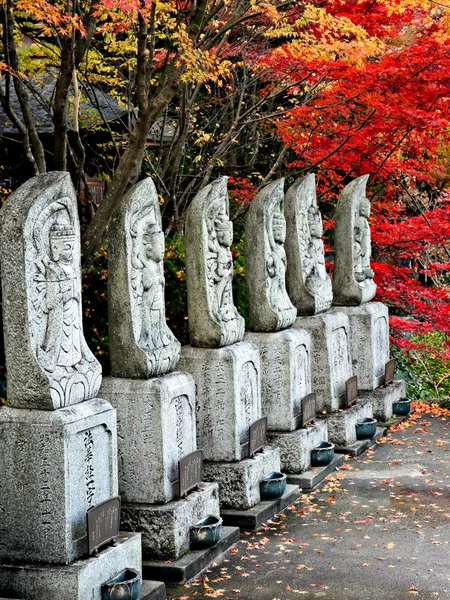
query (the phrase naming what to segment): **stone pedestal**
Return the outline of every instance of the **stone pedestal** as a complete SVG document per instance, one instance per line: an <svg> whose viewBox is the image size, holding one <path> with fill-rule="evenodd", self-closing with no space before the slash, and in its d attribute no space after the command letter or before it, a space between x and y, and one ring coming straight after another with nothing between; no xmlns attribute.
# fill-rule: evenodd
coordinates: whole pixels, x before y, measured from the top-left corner
<svg viewBox="0 0 450 600"><path fill-rule="evenodd" d="M141 544L141 538L139 534L132 533L126 534L122 533L118 539L116 547L111 545L100 551L98 556L75 561L68 566L54 565L47 565L42 563L10 564L4 561L0 566L0 591L4 590L13 597L35 600L101 600L101 585L125 569L130 567L142 573ZM42 551L46 550L43 544Z"/></svg>
<svg viewBox="0 0 450 600"><path fill-rule="evenodd" d="M259 482L273 472L280 472L280 453L278 448L266 446L262 452L239 462L208 462L204 464L204 478L208 481L216 481L219 485L219 491L221 508L232 508L240 510L247 510L261 501L260 495Z"/></svg>
<svg viewBox="0 0 450 600"><path fill-rule="evenodd" d="M379 421L384 422L390 419L393 415L393 403L398 401L402 397L406 397L406 383L402 380L395 380L394 382L385 387L378 388L372 391L358 392L358 396L363 400L368 399L372 402L373 410L373 416Z"/></svg>
<svg viewBox="0 0 450 600"><path fill-rule="evenodd" d="M307 330L311 337L312 365L311 364L312 391L316 392L318 413L324 410L334 411L344 406L346 395L346 381L353 375L350 345L350 327L348 317L342 312L332 312L306 317L297 317L293 327Z"/></svg>
<svg viewBox="0 0 450 600"><path fill-rule="evenodd" d="M350 340L353 372L358 378L358 389L365 390L373 390L384 383L385 369L386 363L389 359L389 336L388 307L381 302L372 302L358 306L337 306L332 309L346 314L350 322Z"/></svg>
<svg viewBox="0 0 450 600"><path fill-rule="evenodd" d="M119 491L123 502L162 504L170 501L178 495L179 487L178 460L196 449L195 404L195 385L192 377L186 373L176 372L146 380L138 379L104 378L102 385L102 394L117 409L118 439Z"/></svg>
<svg viewBox="0 0 450 600"><path fill-rule="evenodd" d="M258 347L260 353L261 369L261 393L262 415L268 417L268 430L285 431L294 431L301 416L301 399L311 392L311 369L310 336L305 330L291 328L279 332L269 333L246 333L245 339Z"/></svg>
<svg viewBox="0 0 450 600"><path fill-rule="evenodd" d="M0 558L10 561L15 560L46 563L67 564L87 554L87 534L86 513L88 509L118 493L116 430L116 412L106 400L93 399L82 403L54 411L27 410L4 407L0 411L0 437L1 441L0 464L1 481L0 490Z"/></svg>
<svg viewBox="0 0 450 600"><path fill-rule="evenodd" d="M260 361L258 349L251 342L240 342L220 349L199 348L188 346L183 347L179 364L179 368L193 375L196 384L197 424L197 447L203 451L205 461L237 461L248 457L249 426L261 416L260 375Z"/></svg>
<svg viewBox="0 0 450 600"><path fill-rule="evenodd" d="M132 503L126 503L122 505L122 516L121 525L124 530L142 532L142 550L144 557L148 557L167 560L173 560L177 559L189 550L190 534L190 527L210 514L219 516L219 492L217 483L202 483L201 488L188 494L185 499L174 500L166 504L159 505Z"/></svg>
<svg viewBox="0 0 450 600"><path fill-rule="evenodd" d="M359 399L351 408L336 412L327 416L326 418L328 429L328 440L338 446L345 447L349 447L357 441L356 434L356 423L365 418L373 418L372 402L368 397L366 399Z"/></svg>
<svg viewBox="0 0 450 600"><path fill-rule="evenodd" d="M319 419L314 421L311 425L305 428L301 428L291 432L282 432L272 431L268 433L268 442L273 445L278 447L280 451L282 471L288 474L296 474L306 472L311 466L311 450L324 441L328 441L327 421L323 419Z"/></svg>

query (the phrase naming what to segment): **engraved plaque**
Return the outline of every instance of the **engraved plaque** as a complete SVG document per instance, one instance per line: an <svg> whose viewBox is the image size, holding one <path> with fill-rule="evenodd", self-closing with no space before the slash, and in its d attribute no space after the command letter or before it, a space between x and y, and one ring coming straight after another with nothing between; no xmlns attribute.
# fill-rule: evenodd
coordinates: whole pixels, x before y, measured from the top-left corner
<svg viewBox="0 0 450 600"><path fill-rule="evenodd" d="M311 420L315 419L316 415L316 393L311 393L303 398L301 406L302 406L302 413L301 426L304 427Z"/></svg>
<svg viewBox="0 0 450 600"><path fill-rule="evenodd" d="M249 428L249 456L252 457L256 452L260 450L264 447L266 443L267 425L267 417L262 417L251 425Z"/></svg>
<svg viewBox="0 0 450 600"><path fill-rule="evenodd" d="M357 388L357 376L353 376L347 380L346 385L346 407L348 408L355 404L357 400L358 391Z"/></svg>
<svg viewBox="0 0 450 600"><path fill-rule="evenodd" d="M203 454L201 450L197 450L186 455L179 462L179 494L181 498L186 496L188 492L192 490L200 484L202 480Z"/></svg>
<svg viewBox="0 0 450 600"><path fill-rule="evenodd" d="M385 370L385 378L384 385L388 385L394 381L395 367L396 363L395 359L392 359L387 362L386 361Z"/></svg>
<svg viewBox="0 0 450 600"><path fill-rule="evenodd" d="M121 500L119 496L109 499L91 508L87 512L88 548L89 556L101 547L111 541L119 535Z"/></svg>

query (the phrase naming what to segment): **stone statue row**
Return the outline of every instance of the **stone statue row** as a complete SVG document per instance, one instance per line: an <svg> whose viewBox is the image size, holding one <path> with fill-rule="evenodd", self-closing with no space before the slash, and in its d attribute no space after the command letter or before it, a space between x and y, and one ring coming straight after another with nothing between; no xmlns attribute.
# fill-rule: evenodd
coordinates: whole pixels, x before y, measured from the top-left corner
<svg viewBox="0 0 450 600"><path fill-rule="evenodd" d="M68 174L50 173L43 178L30 180L9 198L2 212L3 295L6 300L4 315L6 352L8 364L8 401L10 406L49 409L70 405L96 396L101 382L100 366L86 344L82 330L82 319L79 228L75 194ZM283 179L274 182L259 192L249 207L245 231L245 254L251 330L259 332L278 331L290 327L298 315L313 315L329 310L334 299L334 305L358 305L372 299L376 289L370 264L371 245L368 218L371 206L365 195L366 175L354 180L343 191L336 210L334 279L332 284L325 267L322 222L316 199L315 178L312 174L291 186L285 196ZM148 178L135 186L124 199L111 227L109 242L109 319L112 372L116 377L148 378L172 371L180 358L180 344L167 325L165 315L163 260L164 242L158 196L152 180ZM195 347L219 348L241 341L244 336L244 322L233 302L232 290L233 262L231 252L233 229L229 216L227 177L222 177L201 190L194 199L187 213L185 242L190 344ZM19 255L19 263L8 258ZM40 194L34 202L38 185Z"/></svg>

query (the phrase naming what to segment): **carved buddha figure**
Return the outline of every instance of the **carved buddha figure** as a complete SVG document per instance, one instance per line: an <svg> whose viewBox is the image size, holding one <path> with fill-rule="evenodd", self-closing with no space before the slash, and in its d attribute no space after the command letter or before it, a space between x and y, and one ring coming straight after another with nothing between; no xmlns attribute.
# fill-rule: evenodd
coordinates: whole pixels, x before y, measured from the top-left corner
<svg viewBox="0 0 450 600"><path fill-rule="evenodd" d="M216 298L216 313L218 318L226 322L236 318L237 312L233 302L232 291L233 265L232 255L230 250L233 236L233 227L232 223L225 214L221 214L214 220L214 228L216 233L217 245L217 266L214 274L214 278Z"/></svg>
<svg viewBox="0 0 450 600"><path fill-rule="evenodd" d="M149 218L143 225L137 237L135 258L134 265L139 282L137 287L139 299L140 315L140 327L138 345L145 351L150 353L154 351L164 349L173 343L178 344L173 334L167 325L165 315L165 301L164 294L165 284L163 266L164 253L165 247L164 234L156 218ZM170 352L165 356L160 355L156 362L176 362L177 356L173 357Z"/></svg>
<svg viewBox="0 0 450 600"><path fill-rule="evenodd" d="M286 224L284 216L281 212L277 211L273 213L272 222L271 250L270 256L267 262L267 272L269 276L270 302L272 309L278 312L283 328L291 324L293 307L287 294L285 286L286 264L286 256L284 248L284 244L286 239Z"/></svg>
<svg viewBox="0 0 450 600"><path fill-rule="evenodd" d="M371 248L370 231L370 227L368 222L368 218L370 214L370 203L364 196L360 202L355 221L354 234L354 272L356 281L362 286L366 280L373 280L374 273L370 266Z"/></svg>
<svg viewBox="0 0 450 600"><path fill-rule="evenodd" d="M49 232L50 258L46 272L46 293L45 298L47 317L44 339L41 348L43 352L44 368L51 373L58 367L75 367L82 359L82 333L79 312L79 295L78 284L74 268L74 254L75 234L71 225L67 223L55 222L51 227Z"/></svg>

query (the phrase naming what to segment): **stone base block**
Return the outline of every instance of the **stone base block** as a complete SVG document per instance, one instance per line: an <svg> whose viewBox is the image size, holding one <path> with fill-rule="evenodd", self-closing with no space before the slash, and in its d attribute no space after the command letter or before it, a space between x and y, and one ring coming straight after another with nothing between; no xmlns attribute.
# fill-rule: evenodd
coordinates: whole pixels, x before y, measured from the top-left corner
<svg viewBox="0 0 450 600"><path fill-rule="evenodd" d="M202 483L200 490L189 493L185 499L175 500L163 505L158 505L131 503L122 503L121 527L127 531L139 531L142 535L142 549L144 557L153 559L172 560L177 559L189 550L190 536L190 527L210 514L218 516L220 511L219 504L219 491L217 483Z"/></svg>
<svg viewBox="0 0 450 600"><path fill-rule="evenodd" d="M259 482L266 476L275 471L281 471L279 448L266 446L263 451L250 458L235 463L224 463L208 462L204 463L203 478L207 481L213 481L219 483L220 508L230 507L241 510L248 509L260 502L260 495Z"/></svg>
<svg viewBox="0 0 450 600"><path fill-rule="evenodd" d="M322 441L328 441L327 423L325 419L317 419L309 427L298 429L292 432L284 432L270 431L267 435L268 443L279 448L281 460L281 471L287 473L302 473L310 468L311 462L311 450L319 445Z"/></svg>
<svg viewBox="0 0 450 600"><path fill-rule="evenodd" d="M393 415L392 405L402 397L406 397L406 383L402 380L395 380L394 382L386 387L381 387L370 391L362 392L358 392L358 396L362 399L368 399L372 401L373 411L373 416L380 421L385 421L391 418Z"/></svg>
<svg viewBox="0 0 450 600"><path fill-rule="evenodd" d="M5 594L11 598L16 597L28 600L101 600L101 585L125 569L130 568L137 569L140 573L142 568L141 543L141 535L133 533L127 534L121 533L116 546L110 546L100 551L98 556L74 562L68 566L46 565L42 563L38 564L22 564L18 565L1 563L0 568L0 594Z"/></svg>
<svg viewBox="0 0 450 600"><path fill-rule="evenodd" d="M384 383L386 363L389 359L389 322L388 307L380 302L371 302L359 306L343 307L339 306L332 309L346 314L350 322L350 338L353 372L358 378L358 389L365 390L374 390Z"/></svg>
<svg viewBox="0 0 450 600"><path fill-rule="evenodd" d="M218 461L238 461L248 456L249 426L261 416L260 375L260 364L259 351L255 345L247 341L216 349L199 348L188 346L182 348L179 368L193 375L196 386L197 420L197 446L203 451L205 460Z"/></svg>
<svg viewBox="0 0 450 600"><path fill-rule="evenodd" d="M166 600L166 589L164 583L160 581L143 580L142 585L140 600Z"/></svg>
<svg viewBox="0 0 450 600"><path fill-rule="evenodd" d="M119 489L123 502L159 504L166 503L178 495L179 487L178 461L185 455L196 449L195 400L195 386L193 378L186 373L175 372L170 374L146 380L107 378L103 379L101 392L117 411L118 431L118 447Z"/></svg>
<svg viewBox="0 0 450 600"><path fill-rule="evenodd" d="M219 542L214 547L201 550L192 551L187 553L179 559L175 561L155 561L143 560L143 572L144 576L150 578L157 577L165 582L169 584L183 583L200 575L202 571L209 567L213 561L216 563L221 561L224 554L235 544L240 540L240 530L236 527L222 527L222 536Z"/></svg>
<svg viewBox="0 0 450 600"><path fill-rule="evenodd" d="M335 449L336 452L345 455L349 455L353 457L358 456L374 446L378 440L386 434L386 428L381 428L377 427L375 436L369 439L356 441L351 445L347 447L343 447L337 446Z"/></svg>
<svg viewBox="0 0 450 600"><path fill-rule="evenodd" d="M0 438L1 442L0 461L1 482L0 487L0 558L10 561L16 560L60 564L68 564L87 553L87 532L86 513L88 509L118 493L117 468L116 412L106 400L92 399L79 404L52 411L27 410L5 407L0 410Z"/></svg>
<svg viewBox="0 0 450 600"><path fill-rule="evenodd" d="M331 414L326 417L328 428L328 439L337 446L344 447L349 447L357 441L356 436L356 423L366 417L373 418L372 404L369 398L364 400L358 400L357 403L350 408L337 412Z"/></svg>
<svg viewBox="0 0 450 600"><path fill-rule="evenodd" d="M384 428L388 430L392 428L396 427L408 419L410 415L412 413L409 413L409 415L403 416L393 417L390 419L386 421L378 421L377 424L378 427Z"/></svg>
<svg viewBox="0 0 450 600"><path fill-rule="evenodd" d="M246 333L245 339L256 345L259 349L261 362L261 393L262 415L268 417L268 430L285 431L292 431L296 429L302 410L301 404L302 398L311 392L311 372L310 335L305 330L291 328L283 331L271 333Z"/></svg>
<svg viewBox="0 0 450 600"><path fill-rule="evenodd" d="M328 313L307 317L297 317L293 327L307 330L311 336L312 362L311 368L312 390L317 394L317 411L335 411L344 406L346 394L346 381L353 376L350 343L350 324L347 315L342 312L333 311Z"/></svg>
<svg viewBox="0 0 450 600"><path fill-rule="evenodd" d="M345 455L341 454L335 454L330 464L325 466L312 468L300 474L294 474L288 475L287 480L288 484L297 485L300 489L301 492L309 492L315 489L324 481L327 476L333 472L345 462Z"/></svg>
<svg viewBox="0 0 450 600"><path fill-rule="evenodd" d="M261 501L255 506L247 510L225 509L221 509L221 514L224 524L231 526L239 527L241 531L253 531L258 529L269 520L284 510L298 499L299 495L298 485L287 485L286 491L281 498L275 500Z"/></svg>

